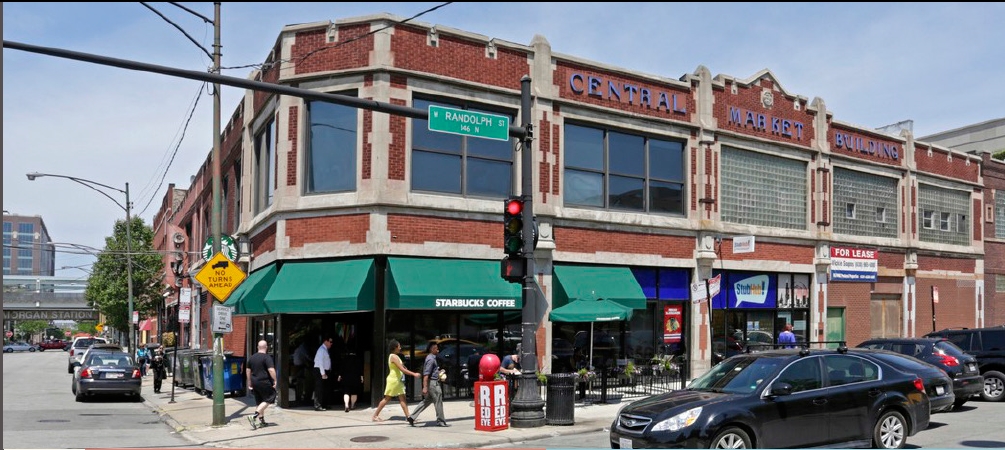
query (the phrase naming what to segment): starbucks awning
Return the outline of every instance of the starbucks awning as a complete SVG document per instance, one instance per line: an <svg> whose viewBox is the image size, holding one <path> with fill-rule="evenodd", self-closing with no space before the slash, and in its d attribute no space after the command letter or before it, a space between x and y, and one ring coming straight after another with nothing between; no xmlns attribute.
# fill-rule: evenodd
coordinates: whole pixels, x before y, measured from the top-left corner
<svg viewBox="0 0 1005 450"><path fill-rule="evenodd" d="M626 267L598 266L584 266L554 265L554 280L553 309L557 309L577 299L604 299L611 300L631 309L644 309L646 305L646 297L630 269Z"/></svg>
<svg viewBox="0 0 1005 450"><path fill-rule="evenodd" d="M257 315L268 314L265 304L264 299L277 277L277 273L276 264L271 264L252 273L233 291L224 304L226 306L233 306L235 315Z"/></svg>
<svg viewBox="0 0 1005 450"><path fill-rule="evenodd" d="M372 259L360 259L362 260L290 262L284 264L271 288L265 298L265 307L271 313L301 313L355 311L372 311L374 307L375 286L374 275L374 263Z"/></svg>
<svg viewBox="0 0 1005 450"><path fill-rule="evenodd" d="M481 260L398 258L389 258L386 281L387 309L450 309L459 310L522 309L521 285L502 280L499 260Z"/></svg>

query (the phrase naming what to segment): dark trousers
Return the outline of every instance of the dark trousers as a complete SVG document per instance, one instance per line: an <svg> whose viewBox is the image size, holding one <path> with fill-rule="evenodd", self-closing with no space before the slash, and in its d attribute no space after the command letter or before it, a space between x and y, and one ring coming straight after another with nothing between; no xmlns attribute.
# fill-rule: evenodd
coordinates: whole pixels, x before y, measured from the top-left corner
<svg viewBox="0 0 1005 450"><path fill-rule="evenodd" d="M318 368L314 368L314 404L315 408L321 408L326 407L327 403L326 399L327 395L328 380L322 378L321 370ZM329 377L331 371L328 371Z"/></svg>

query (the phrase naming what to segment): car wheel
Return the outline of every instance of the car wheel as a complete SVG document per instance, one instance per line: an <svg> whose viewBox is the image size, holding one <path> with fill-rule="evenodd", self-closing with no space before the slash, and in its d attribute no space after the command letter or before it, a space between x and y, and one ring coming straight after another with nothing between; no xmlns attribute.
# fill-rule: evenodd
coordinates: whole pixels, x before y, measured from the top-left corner
<svg viewBox="0 0 1005 450"><path fill-rule="evenodd" d="M984 373L984 387L981 394L982 398L987 401L1001 401L1005 393L1005 374L998 371L988 371Z"/></svg>
<svg viewBox="0 0 1005 450"><path fill-rule="evenodd" d="M712 441L710 448L721 449L731 449L752 448L752 444L749 435L741 429L736 427L730 427L718 433Z"/></svg>
<svg viewBox="0 0 1005 450"><path fill-rule="evenodd" d="M13 351L13 349L12 348L11 348L4 349L4 352L7 353L12 353Z"/></svg>
<svg viewBox="0 0 1005 450"><path fill-rule="evenodd" d="M78 402L83 402L85 401L85 397L84 394L78 392L78 393L75 394L75 401Z"/></svg>
<svg viewBox="0 0 1005 450"><path fill-rule="evenodd" d="M34 352L35 350L35 348L33 347L29 347L29 351L28 349L29 352Z"/></svg>
<svg viewBox="0 0 1005 450"><path fill-rule="evenodd" d="M874 428L873 443L873 448L894 449L899 449L904 447L906 443L907 429L906 423L902 414L896 411L886 411L877 422Z"/></svg>

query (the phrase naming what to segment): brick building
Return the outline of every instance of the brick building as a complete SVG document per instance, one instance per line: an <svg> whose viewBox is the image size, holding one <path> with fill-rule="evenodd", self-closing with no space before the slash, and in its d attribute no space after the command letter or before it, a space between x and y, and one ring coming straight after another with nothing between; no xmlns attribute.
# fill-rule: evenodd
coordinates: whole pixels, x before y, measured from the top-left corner
<svg viewBox="0 0 1005 450"><path fill-rule="evenodd" d="M915 139L909 131L893 135L839 121L823 102L787 91L768 69L746 78L712 74L705 66L679 77L654 76L554 52L540 35L526 46L464 31L376 15L284 27L264 65L250 79L423 109L432 105L504 115L519 123L521 77L532 79L534 208L539 227L535 274L546 302L535 306L538 365L543 371L560 370L552 348L596 349L594 364L647 360L662 353L683 356L690 376L705 372L716 357L748 346L773 343L782 325L791 324L802 341L859 342L872 336L918 336L930 331L933 307L938 328L984 324L985 227L976 219L987 201L981 158ZM367 391L378 400L386 372L386 341L401 341L408 364L417 369L428 340L445 338L458 365L467 351L511 352L521 329L522 301L519 286L500 279L502 201L521 187L518 141L496 141L430 131L426 121L313 100L249 91L225 128L223 146L224 232L251 243L248 278L226 302L244 322L225 340L227 348L244 354L257 339L268 339L279 363L281 405L293 401L290 356L302 341L316 347L323 332L337 336L332 359L352 350L364 355ZM198 251L208 236L211 204L207 161L179 203L164 201L165 233L184 233L188 268L202 264ZM610 298L635 310L630 321L614 321L591 324L551 322L548 312L577 298ZM720 275L722 290L709 301L692 302L691 283ZM206 347L206 301L197 301L193 336Z"/></svg>

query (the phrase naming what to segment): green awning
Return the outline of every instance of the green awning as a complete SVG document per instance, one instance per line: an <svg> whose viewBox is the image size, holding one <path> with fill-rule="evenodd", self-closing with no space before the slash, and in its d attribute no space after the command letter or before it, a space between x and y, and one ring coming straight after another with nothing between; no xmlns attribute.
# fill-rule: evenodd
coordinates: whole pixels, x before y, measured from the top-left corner
<svg viewBox="0 0 1005 450"><path fill-rule="evenodd" d="M234 314L239 315L260 315L268 313L264 303L264 297L268 293L276 278L277 273L276 264L273 263L252 273L233 291L224 304L226 306L230 306L234 307Z"/></svg>
<svg viewBox="0 0 1005 450"><path fill-rule="evenodd" d="M374 307L375 286L374 277L374 263L372 259L360 259L362 260L293 262L284 263L275 281L265 298L265 306L270 313L301 313L355 311L372 311Z"/></svg>
<svg viewBox="0 0 1005 450"><path fill-rule="evenodd" d="M646 297L636 279L629 268L625 267L599 266L582 266L554 265L554 274L553 310L565 305L576 299L603 299L612 300L631 309L646 309Z"/></svg>
<svg viewBox="0 0 1005 450"><path fill-rule="evenodd" d="M553 322L592 322L615 321L623 321L631 319L634 310L625 306L613 300L603 299L577 299L569 303L551 311L548 319Z"/></svg>
<svg viewBox="0 0 1005 450"><path fill-rule="evenodd" d="M453 310L522 309L521 286L504 280L501 276L500 260L462 260L403 258L389 258L386 281L387 309L448 309Z"/></svg>

